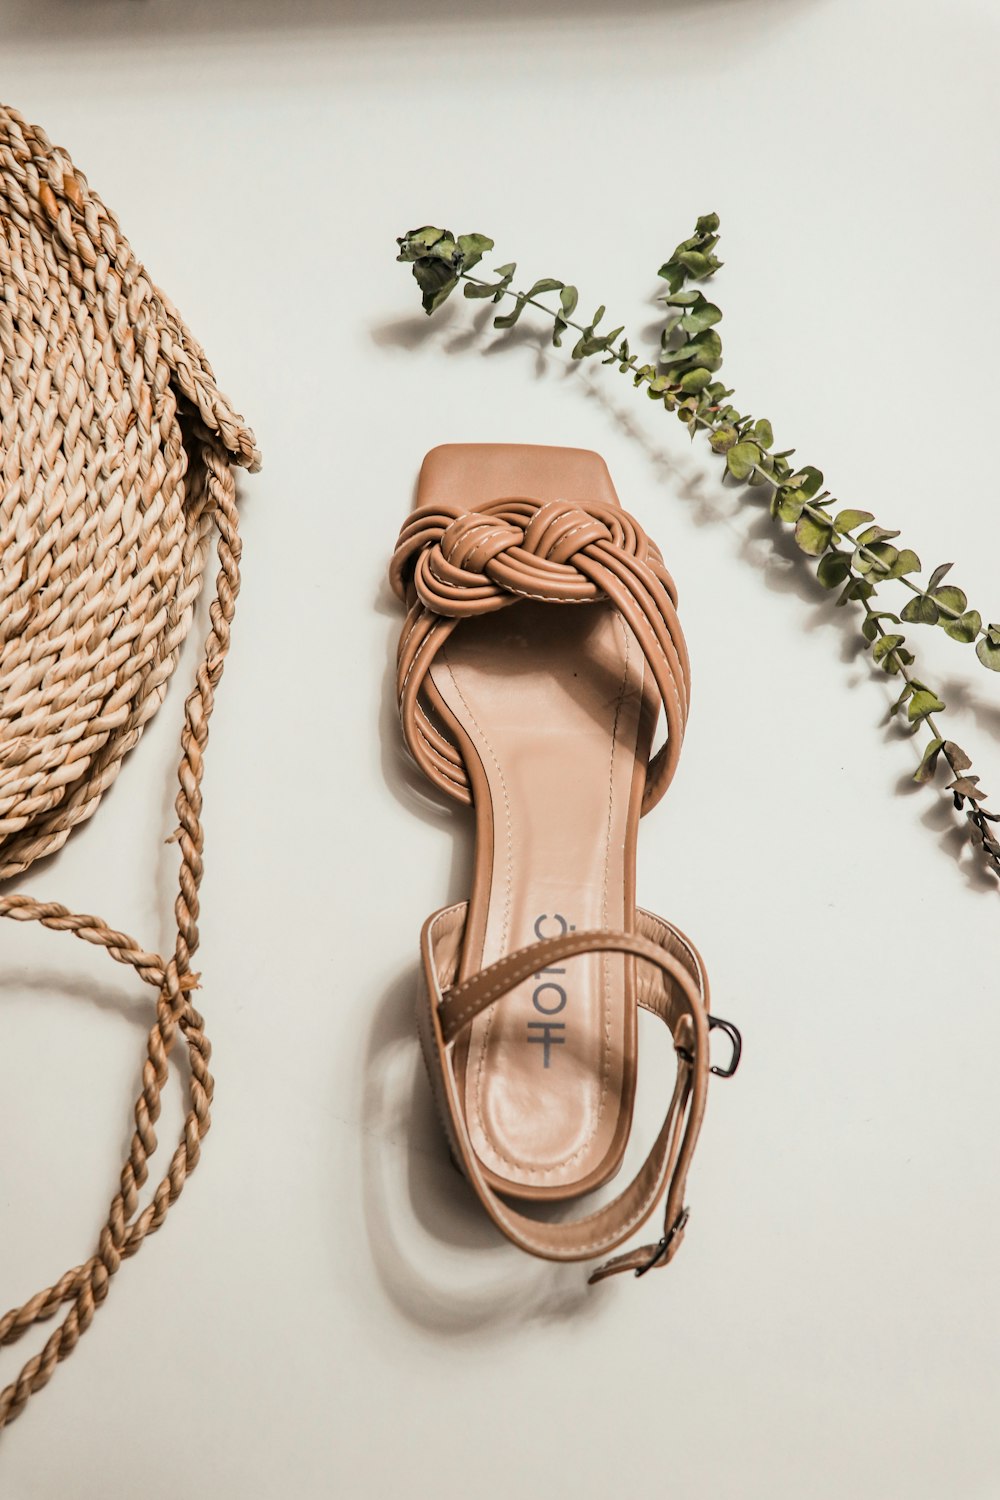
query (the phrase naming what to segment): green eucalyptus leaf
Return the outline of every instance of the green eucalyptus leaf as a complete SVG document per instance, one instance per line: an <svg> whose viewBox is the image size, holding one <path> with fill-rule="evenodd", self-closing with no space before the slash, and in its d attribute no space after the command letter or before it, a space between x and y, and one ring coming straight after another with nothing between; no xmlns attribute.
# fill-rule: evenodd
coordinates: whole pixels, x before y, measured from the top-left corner
<svg viewBox="0 0 1000 1500"><path fill-rule="evenodd" d="M705 389L711 381L711 372L703 368L696 368L686 372L681 378L680 383L681 389L687 393L696 393Z"/></svg>
<svg viewBox="0 0 1000 1500"><path fill-rule="evenodd" d="M884 542L875 542L856 552L855 565L862 574L872 573L880 577L890 576L899 556L898 552L891 544Z"/></svg>
<svg viewBox="0 0 1000 1500"><path fill-rule="evenodd" d="M678 263L696 279L703 279L709 275L713 268L711 261L711 257L697 250L685 250L676 257Z"/></svg>
<svg viewBox="0 0 1000 1500"><path fill-rule="evenodd" d="M809 498L803 489L799 488L783 488L783 498L788 501L790 507L797 507L795 516L782 518L787 519L796 519L805 505L809 503Z"/></svg>
<svg viewBox="0 0 1000 1500"><path fill-rule="evenodd" d="M994 643L991 636L992 626L989 633L977 642L976 651L977 656L981 663L990 670L1000 672L1000 642Z"/></svg>
<svg viewBox="0 0 1000 1500"><path fill-rule="evenodd" d="M967 597L963 590L954 586L947 586L935 590L934 598L943 611L948 610L960 615L967 610L968 602Z"/></svg>
<svg viewBox="0 0 1000 1500"><path fill-rule="evenodd" d="M920 764L914 774L913 780L919 784L927 783L932 780L936 769L938 758L945 742L940 737L934 737L925 748Z"/></svg>
<svg viewBox="0 0 1000 1500"><path fill-rule="evenodd" d="M932 573L928 582L927 592L933 594L949 571L953 568L953 563L947 563L938 566Z"/></svg>
<svg viewBox="0 0 1000 1500"><path fill-rule="evenodd" d="M919 556L911 549L905 548L899 550L896 560L891 569L890 577L898 578L910 573L919 572L922 566Z"/></svg>
<svg viewBox="0 0 1000 1500"><path fill-rule="evenodd" d="M687 278L683 267L681 267L674 262L668 262L660 267L658 275L667 281L668 288L671 298L677 294Z"/></svg>
<svg viewBox="0 0 1000 1500"><path fill-rule="evenodd" d="M560 281L553 278L544 278L535 282L529 290L523 294L526 297L535 297L551 291L561 291L565 285Z"/></svg>
<svg viewBox="0 0 1000 1500"><path fill-rule="evenodd" d="M429 314L446 299L459 281L449 261L427 257L413 263L412 273L422 293L422 307Z"/></svg>
<svg viewBox="0 0 1000 1500"><path fill-rule="evenodd" d="M885 529L878 525L871 525L855 539L860 546L867 546L897 537L900 533L898 531Z"/></svg>
<svg viewBox="0 0 1000 1500"><path fill-rule="evenodd" d="M754 439L763 450L772 447L774 440L772 425L767 419L761 418L755 423L753 431Z"/></svg>
<svg viewBox="0 0 1000 1500"><path fill-rule="evenodd" d="M425 291L422 300L423 309L429 315L445 302L458 284L456 279L450 279L444 283L433 293Z"/></svg>
<svg viewBox="0 0 1000 1500"><path fill-rule="evenodd" d="M872 514L864 510L852 509L843 509L834 516L834 525L837 531L843 534L848 534L862 524L873 519Z"/></svg>
<svg viewBox="0 0 1000 1500"><path fill-rule="evenodd" d="M510 313L496 316L493 321L493 328L501 330L505 330L514 326L520 318L526 304L523 297L518 295L515 300L514 306Z"/></svg>
<svg viewBox="0 0 1000 1500"><path fill-rule="evenodd" d="M820 558L817 569L817 579L824 588L831 589L839 587L850 574L850 561L846 554L831 551L826 553Z"/></svg>
<svg viewBox="0 0 1000 1500"><path fill-rule="evenodd" d="M909 683L904 682L902 690L899 696L890 708L889 712L891 717L896 716L903 708L910 696L913 690Z"/></svg>
<svg viewBox="0 0 1000 1500"><path fill-rule="evenodd" d="M686 313L680 320L680 328L688 333L696 334L706 330L721 320L722 312L717 306L706 299L701 293L697 292Z"/></svg>
<svg viewBox="0 0 1000 1500"><path fill-rule="evenodd" d="M802 514L795 525L794 536L796 543L802 551L812 556L819 556L830 547L833 537L832 523L824 523L807 514Z"/></svg>
<svg viewBox="0 0 1000 1500"><path fill-rule="evenodd" d="M911 695L907 709L907 717L911 723L917 722L930 714L944 711L945 705L935 693L921 684L917 686Z"/></svg>
<svg viewBox="0 0 1000 1500"><path fill-rule="evenodd" d="M713 371L720 367L722 352L722 343L719 335L714 329L708 328L686 343L680 352L694 365L701 366Z"/></svg>
<svg viewBox="0 0 1000 1500"><path fill-rule="evenodd" d="M797 522L801 514L806 501L801 497L801 491L779 491L775 496L772 513L776 515L783 521L790 524Z"/></svg>
<svg viewBox="0 0 1000 1500"><path fill-rule="evenodd" d="M939 618L938 608L934 601L926 595L921 594L913 597L903 608L901 612L901 618L908 623L917 623L933 625L937 623Z"/></svg>
<svg viewBox="0 0 1000 1500"><path fill-rule="evenodd" d="M945 633L951 638L964 643L970 643L976 639L980 632L982 623L980 614L978 610L973 609L965 612L957 620L945 619L941 621Z"/></svg>
<svg viewBox="0 0 1000 1500"><path fill-rule="evenodd" d="M467 272L480 261L483 255L494 248L494 242L490 237L475 233L458 236L457 245L462 257L462 269Z"/></svg>
<svg viewBox="0 0 1000 1500"><path fill-rule="evenodd" d="M817 494L823 484L823 475L821 471L812 466L807 465L797 471L792 477L792 483L802 491L806 499L810 499Z"/></svg>
<svg viewBox="0 0 1000 1500"><path fill-rule="evenodd" d="M899 634L885 634L878 639L873 648L873 658L876 662L887 666L887 670L898 670L898 663L885 664L885 658L890 657L896 652L897 648L904 644L905 638Z"/></svg>
<svg viewBox="0 0 1000 1500"><path fill-rule="evenodd" d="M728 451L738 440L737 430L729 424L718 428L712 432L709 439L710 445L716 453L722 454Z"/></svg>
<svg viewBox="0 0 1000 1500"><path fill-rule="evenodd" d="M689 363L689 345L684 345L678 348L662 348L659 357L659 363L664 366L682 366Z"/></svg>
<svg viewBox="0 0 1000 1500"><path fill-rule="evenodd" d="M560 292L560 301L563 318L570 318L575 310L578 302L578 292L576 286L566 285Z"/></svg>
<svg viewBox="0 0 1000 1500"><path fill-rule="evenodd" d="M857 602L866 602L874 592L873 586L865 579L861 577L852 577L847 582L836 602L837 607L845 607L848 603Z"/></svg>
<svg viewBox="0 0 1000 1500"><path fill-rule="evenodd" d="M740 441L729 448L726 454L726 462L728 471L738 480L746 480L754 467L760 459L760 449L756 444L750 441Z"/></svg>
<svg viewBox="0 0 1000 1500"><path fill-rule="evenodd" d="M397 243L404 247L403 254L409 246L414 247L418 253L426 252L443 239L453 239L450 231L432 226L424 226L418 229L409 231Z"/></svg>

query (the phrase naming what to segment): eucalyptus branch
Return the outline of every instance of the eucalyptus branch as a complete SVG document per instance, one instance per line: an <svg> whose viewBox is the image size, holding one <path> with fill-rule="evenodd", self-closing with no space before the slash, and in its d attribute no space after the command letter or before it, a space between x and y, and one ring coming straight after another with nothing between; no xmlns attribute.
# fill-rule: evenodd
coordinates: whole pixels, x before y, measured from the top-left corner
<svg viewBox="0 0 1000 1500"><path fill-rule="evenodd" d="M880 668L901 675L905 687L893 713L905 708L914 729L925 723L932 736L914 779L929 782L941 755L954 774L949 787L957 809L966 811L973 837L995 872L1000 876L1000 846L987 824L1000 818L984 809L977 777L962 775L972 764L962 748L939 734L932 715L944 712L945 704L908 670L914 659L901 634L885 631L881 620L940 626L952 640L976 644L977 657L988 670L1000 671L1000 624L985 625L961 589L943 582L952 564L937 566L924 584L911 578L923 569L915 551L892 545L900 533L877 525L870 511L838 508L817 467L790 463L794 450L775 451L771 422L740 413L729 401L734 393L714 377L722 366L721 309L687 282L704 282L717 270L718 216L708 215L698 219L694 235L679 245L658 273L667 282L666 316L657 364L641 363L620 326L606 333L597 332L607 310L601 305L587 324L576 321L578 289L554 278L542 278L521 292L512 286L516 262L498 267L492 282L470 274L494 242L483 235L454 236L430 225L401 237L399 260L411 264L429 315L462 283L465 298L514 301L511 311L494 317L495 329L513 328L527 306L537 309L553 322L552 342L558 347L569 328L578 335L571 354L575 360L598 355L688 425L691 435L701 429L734 480L770 490L771 517L793 527L795 542L803 553L817 560L817 578L824 588L842 590L837 604L858 603L864 610L862 632ZM870 606L880 584L899 580L913 595L899 615ZM557 291L558 309L538 299Z"/></svg>
<svg viewBox="0 0 1000 1500"><path fill-rule="evenodd" d="M899 624L895 616L871 609L868 600L862 600L866 617L862 628L866 639L873 644L875 662L889 674L898 674L904 682L903 690L890 711L894 716L905 708L910 723L923 723L932 735L913 780L923 784L933 779L939 757L943 758L953 777L947 785L957 811L965 810L972 840L995 873L1000 877L1000 843L988 824L1000 822L1000 814L990 811L985 804L986 793L979 785L979 776L970 774L972 762L964 750L954 742L943 737L934 716L945 708L936 693L908 670L914 658L902 645L903 636L887 631L882 622L886 617Z"/></svg>

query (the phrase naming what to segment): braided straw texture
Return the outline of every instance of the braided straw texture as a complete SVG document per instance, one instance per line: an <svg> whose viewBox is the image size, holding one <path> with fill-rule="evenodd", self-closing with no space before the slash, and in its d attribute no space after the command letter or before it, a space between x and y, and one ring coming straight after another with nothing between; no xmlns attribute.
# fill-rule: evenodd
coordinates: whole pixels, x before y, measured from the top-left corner
<svg viewBox="0 0 1000 1500"><path fill-rule="evenodd" d="M157 993L129 1150L94 1254L0 1320L0 1346L15 1342L35 1324L64 1313L43 1347L0 1394L0 1429L20 1412L90 1325L117 1269L161 1223L198 1160L213 1091L202 1018L192 1004L203 843L201 782L208 724L229 643L240 574L233 465L260 466L252 434L219 391L205 355L134 255L115 220L65 154L9 107L0 108L0 882L59 849L75 826L90 817L160 703L192 618L213 533L219 561L205 652L185 708L176 810L180 866L174 951L163 958L101 920L0 889L0 916L75 934L129 967ZM187 1046L188 1102L182 1134L161 1181L145 1199L168 1060L179 1036Z"/></svg>

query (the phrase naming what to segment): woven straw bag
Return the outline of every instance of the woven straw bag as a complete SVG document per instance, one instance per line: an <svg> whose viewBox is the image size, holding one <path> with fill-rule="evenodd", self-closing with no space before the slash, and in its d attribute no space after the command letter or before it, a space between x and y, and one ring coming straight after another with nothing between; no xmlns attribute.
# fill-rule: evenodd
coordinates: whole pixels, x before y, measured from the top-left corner
<svg viewBox="0 0 1000 1500"><path fill-rule="evenodd" d="M89 1259L0 1319L0 1345L16 1342L33 1324L64 1314L44 1346L0 1394L0 1428L19 1413L87 1329L119 1267L161 1223L198 1159L212 1095L208 1042L192 999L202 865L201 778L210 715L228 646L240 573L234 467L260 465L252 434L218 389L205 355L131 250L114 218L64 153L11 109L0 106L0 877L0 916L75 934L132 968L157 994L130 1146L97 1248ZM61 847L73 828L90 817L161 701L192 619L213 535L219 561L204 657L185 707L176 809L180 870L174 950L162 957L98 919L10 892L10 879ZM161 1182L145 1194L168 1058L180 1036L189 1057L187 1111L180 1139Z"/></svg>

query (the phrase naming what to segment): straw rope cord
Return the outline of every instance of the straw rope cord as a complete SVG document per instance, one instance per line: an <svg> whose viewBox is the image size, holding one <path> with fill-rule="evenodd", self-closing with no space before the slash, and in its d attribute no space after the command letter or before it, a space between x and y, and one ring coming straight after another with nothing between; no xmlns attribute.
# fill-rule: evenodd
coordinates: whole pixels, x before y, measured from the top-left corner
<svg viewBox="0 0 1000 1500"><path fill-rule="evenodd" d="M219 563L205 652L185 706L176 812L180 865L174 950L166 960L98 918L20 894L0 894L0 916L74 934L130 968L157 993L128 1153L94 1254L0 1319L0 1347L70 1306L44 1345L0 1393L0 1428L15 1418L88 1328L118 1269L161 1224L198 1161L214 1092L203 1020L193 1004L203 846L201 785L210 718L228 647L241 574L233 464L259 467L253 436L218 390L205 355L137 260L114 219L67 157L14 111L0 105L0 880L7 880L62 846L72 828L89 817L162 700L199 595L209 541L214 529ZM187 1108L180 1138L165 1171L145 1203L162 1091L178 1036L187 1049Z"/></svg>

